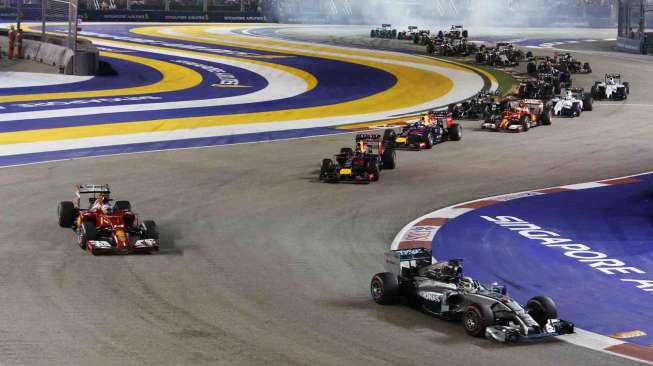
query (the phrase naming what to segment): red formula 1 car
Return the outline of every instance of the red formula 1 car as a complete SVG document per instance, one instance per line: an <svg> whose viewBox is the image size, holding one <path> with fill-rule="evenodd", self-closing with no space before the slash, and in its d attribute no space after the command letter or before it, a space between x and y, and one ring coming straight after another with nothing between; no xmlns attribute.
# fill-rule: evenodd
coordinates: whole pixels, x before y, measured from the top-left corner
<svg viewBox="0 0 653 366"><path fill-rule="evenodd" d="M551 125L553 116L551 105L541 100L521 99L508 99L502 102L498 112L488 117L480 128L497 131L501 130L515 132L524 132L534 127L545 125Z"/></svg>
<svg viewBox="0 0 653 366"><path fill-rule="evenodd" d="M58 220L61 227L72 228L75 233L79 246L95 255L102 254L115 254L148 253L159 250L159 237L155 222L150 220L139 221L137 215L131 211L131 205L129 201L116 201L112 204L109 185L77 185L76 190L76 204L69 201L60 202L58 208ZM81 208L81 195L91 195L88 199L89 204L88 208Z"/></svg>

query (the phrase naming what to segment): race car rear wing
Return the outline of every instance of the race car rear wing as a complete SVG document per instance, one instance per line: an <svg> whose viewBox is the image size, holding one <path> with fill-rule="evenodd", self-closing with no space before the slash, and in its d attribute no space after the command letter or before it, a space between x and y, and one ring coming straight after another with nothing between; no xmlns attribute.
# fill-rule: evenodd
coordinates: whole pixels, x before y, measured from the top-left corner
<svg viewBox="0 0 653 366"><path fill-rule="evenodd" d="M76 188L76 192L79 194L97 194L101 193L106 194L110 194L110 188L109 184L100 185L94 184L86 184L84 185L77 185Z"/></svg>
<svg viewBox="0 0 653 366"><path fill-rule="evenodd" d="M111 192L109 184L97 185L99 184L86 184L82 185L77 185L76 188L75 193L77 200L77 205L79 208L81 196L83 194L91 194L94 196L90 198L89 197L89 201L95 200L96 195L100 194L104 194L108 199Z"/></svg>
<svg viewBox="0 0 653 366"><path fill-rule="evenodd" d="M413 248L411 249L407 249L393 250L385 253L385 261L384 266L386 271L392 273L397 276L401 276L403 268L412 268L424 266L432 263L432 258L431 251L426 248Z"/></svg>
<svg viewBox="0 0 653 366"><path fill-rule="evenodd" d="M377 141L381 140L381 135L375 134L357 134L355 138L356 141L364 140L368 141Z"/></svg>

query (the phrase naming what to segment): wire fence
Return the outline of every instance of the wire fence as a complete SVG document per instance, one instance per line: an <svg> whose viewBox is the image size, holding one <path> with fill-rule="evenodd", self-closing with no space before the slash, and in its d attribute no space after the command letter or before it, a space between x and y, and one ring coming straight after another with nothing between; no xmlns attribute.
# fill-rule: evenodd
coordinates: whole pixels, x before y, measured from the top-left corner
<svg viewBox="0 0 653 366"><path fill-rule="evenodd" d="M66 46L70 49L74 51L76 47L77 33L77 26L78 0L43 0L42 5L42 34L44 39L47 37L46 32L55 32L61 34L65 34L66 42Z"/></svg>

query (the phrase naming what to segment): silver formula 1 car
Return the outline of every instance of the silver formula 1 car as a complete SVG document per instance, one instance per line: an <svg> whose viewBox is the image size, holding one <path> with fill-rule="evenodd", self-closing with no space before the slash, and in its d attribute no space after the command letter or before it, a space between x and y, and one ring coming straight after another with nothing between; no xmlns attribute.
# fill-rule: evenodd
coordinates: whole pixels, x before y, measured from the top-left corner
<svg viewBox="0 0 653 366"><path fill-rule="evenodd" d="M497 284L483 285L469 277L463 277L462 260L458 259L434 263L430 250L423 248L390 251L386 253L385 267L387 272L375 274L371 281L371 293L374 301L380 304L393 304L403 299L417 306L424 311L433 315L450 319L462 319L463 327L468 334L477 337L484 336L499 342L510 342L569 334L574 332L574 324L564 320L557 319L557 309L552 299L546 296L533 297L523 306L507 295L505 287Z"/></svg>

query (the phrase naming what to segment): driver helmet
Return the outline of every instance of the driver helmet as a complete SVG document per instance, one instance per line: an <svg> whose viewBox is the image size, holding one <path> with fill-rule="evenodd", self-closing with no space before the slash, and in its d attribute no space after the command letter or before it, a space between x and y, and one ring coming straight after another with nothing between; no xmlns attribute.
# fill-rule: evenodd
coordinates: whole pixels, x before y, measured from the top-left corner
<svg viewBox="0 0 653 366"><path fill-rule="evenodd" d="M518 105L519 109L523 109L526 108L526 105L524 101L522 100L521 100Z"/></svg>
<svg viewBox="0 0 653 366"><path fill-rule="evenodd" d="M113 210L113 208L109 203L105 201L103 205L102 203L101 209L102 211L105 215L109 215L112 214Z"/></svg>
<svg viewBox="0 0 653 366"><path fill-rule="evenodd" d="M573 98L573 94L572 91L568 90L570 91L567 91L566 97L569 99L572 99Z"/></svg>
<svg viewBox="0 0 653 366"><path fill-rule="evenodd" d="M92 208L99 209L107 202L106 196L103 194L99 194L94 203L92 207Z"/></svg>
<svg viewBox="0 0 653 366"><path fill-rule="evenodd" d="M358 140L358 151L361 153L365 153L367 149L365 148L367 148L366 144L364 140L360 140L359 142Z"/></svg>
<svg viewBox="0 0 653 366"><path fill-rule="evenodd" d="M452 281L456 279L462 277L463 269L458 260L452 260L447 262L447 263L443 265L441 273L442 277L448 280Z"/></svg>
<svg viewBox="0 0 653 366"><path fill-rule="evenodd" d="M459 282L461 287L466 290L470 291L475 289L476 287L474 282L472 278L468 277L461 277L460 281Z"/></svg>

